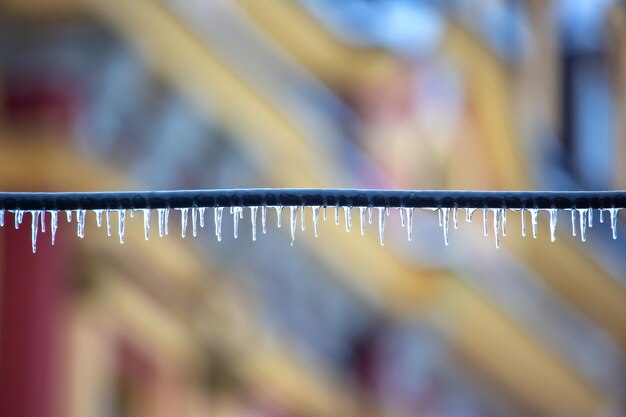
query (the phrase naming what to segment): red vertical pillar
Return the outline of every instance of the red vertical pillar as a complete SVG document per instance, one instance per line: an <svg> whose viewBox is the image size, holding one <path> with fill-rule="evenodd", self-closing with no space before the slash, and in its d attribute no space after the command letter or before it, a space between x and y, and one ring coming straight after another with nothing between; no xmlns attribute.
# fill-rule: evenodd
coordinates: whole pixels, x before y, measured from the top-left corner
<svg viewBox="0 0 626 417"><path fill-rule="evenodd" d="M3 252L0 263L0 416L23 417L60 417L63 381L61 361L62 357L61 342L62 316L65 284L68 264L61 234L57 234L56 246L51 246L49 229L43 234L39 231L37 251L34 255L31 249L31 214L26 213L19 231L14 229L12 216L7 214L4 228L0 229L1 248Z"/></svg>

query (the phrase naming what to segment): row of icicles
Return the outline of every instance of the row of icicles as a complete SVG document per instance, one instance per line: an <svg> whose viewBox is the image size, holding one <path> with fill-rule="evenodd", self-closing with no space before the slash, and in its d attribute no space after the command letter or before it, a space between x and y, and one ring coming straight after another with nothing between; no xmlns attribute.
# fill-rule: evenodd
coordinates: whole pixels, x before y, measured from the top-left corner
<svg viewBox="0 0 626 417"><path fill-rule="evenodd" d="M249 210L252 228L252 240L256 242L257 232L257 215L260 210L262 233L266 233L267 208L272 208L276 210L277 225L280 229L283 207L289 208L290 219L291 244L294 244L299 208L301 229L305 231L306 206L249 206ZM59 210L9 210L14 214L15 228L19 228L26 211L32 215L32 251L36 252L37 233L46 231L46 213L50 216L51 243L54 245L58 222ZM476 209L482 212L484 236L488 236L488 213L492 212L492 217L496 248L500 247L500 233L506 237L507 219L507 208L465 208L466 221L471 223ZM544 210L549 213L551 242L556 240L557 208L545 209L529 208L527 209L510 209L521 213L522 236L526 236L526 212L530 215L533 238L537 238L537 221L539 211ZM366 223L373 224L373 209L377 210L379 236L380 244L384 245L385 220L391 211L390 207L358 207L360 222L360 233L364 235ZM111 212L117 212L119 241L124 244L126 209L101 210L93 210L98 228L106 225L107 234L111 237ZM188 226L189 212L191 212L192 234L197 237L198 227L204 228L206 207L194 207L192 208L175 208L181 213L181 236L185 238ZM444 244L449 245L449 230L451 222L455 230L458 228L460 207L439 207L424 209L438 212L439 226L443 228ZM576 209L568 209L571 213L572 232L575 237L578 229L582 241L586 241L586 229L593 226L594 209ZM408 240L412 240L412 235L414 208L398 207L402 227L406 227ZM77 222L77 236L84 238L86 210L65 210L67 221L71 223L74 212ZM160 237L169 234L169 208L156 209L158 220L158 232ZM350 231L352 224L352 206L334 206L334 220L337 226L340 222L340 209L343 210L346 231ZM613 239L617 239L617 216L620 208L598 209L600 223L604 223L604 213L609 211ZM233 217L233 234L237 239L239 220L244 218L244 206L229 207L230 213ZM327 206L311 206L314 235L318 237L318 221L320 209L323 213L323 220L327 221ZM222 219L224 207L214 207L215 234L219 242L222 238ZM147 241L149 237L151 209L134 209L129 211L132 218L137 211L143 212L144 235ZM4 226L4 210L0 210L0 226Z"/></svg>

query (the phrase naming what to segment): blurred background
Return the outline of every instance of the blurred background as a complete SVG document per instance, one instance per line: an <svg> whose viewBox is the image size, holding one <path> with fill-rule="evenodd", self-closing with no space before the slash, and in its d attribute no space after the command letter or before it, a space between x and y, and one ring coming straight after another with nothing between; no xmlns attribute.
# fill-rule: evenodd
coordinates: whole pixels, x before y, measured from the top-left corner
<svg viewBox="0 0 626 417"><path fill-rule="evenodd" d="M626 2L617 0L297 0L3 0L0 4L0 188L7 191L71 191L259 187L342 187L422 189L626 189ZM519 214L509 213L509 234L496 251L492 235L483 238L480 218L451 231L451 245L445 248L435 213L416 210L413 242L408 242L396 210L388 220L385 246L380 248L375 222L361 238L356 221L350 234L334 223L332 210L315 240L309 213L291 248L288 227L276 228L276 212L268 210L268 232L252 242L247 211L237 240L232 237L232 218L225 216L223 241L215 241L211 209L198 237L179 238L179 213L172 213L169 238L158 239L154 217L151 240L144 241L141 214L129 220L125 244L97 229L93 213L88 213L86 237L81 240L63 217L53 248L49 231L40 235L37 254L31 253L28 214L22 229L0 228L0 416L31 417L256 416L260 417L387 416L626 416L626 240L611 241L608 225L596 222L585 245L571 235L568 212L560 213L557 243L550 243L546 213L540 213L539 239L521 238Z"/></svg>

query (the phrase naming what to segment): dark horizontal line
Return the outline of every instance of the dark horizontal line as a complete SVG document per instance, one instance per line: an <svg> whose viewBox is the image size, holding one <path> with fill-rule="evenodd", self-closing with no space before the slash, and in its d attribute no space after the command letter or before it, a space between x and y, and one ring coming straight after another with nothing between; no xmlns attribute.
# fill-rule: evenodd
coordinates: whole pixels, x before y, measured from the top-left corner
<svg viewBox="0 0 626 417"><path fill-rule="evenodd" d="M429 191L395 190L329 189L271 189L229 189L161 191L112 192L44 193L0 192L0 209L15 210L142 209L197 207L266 206L328 206L419 207L425 208L448 207L471 208L508 208L512 209L531 208L545 209L550 208L626 208L626 191L496 191Z"/></svg>

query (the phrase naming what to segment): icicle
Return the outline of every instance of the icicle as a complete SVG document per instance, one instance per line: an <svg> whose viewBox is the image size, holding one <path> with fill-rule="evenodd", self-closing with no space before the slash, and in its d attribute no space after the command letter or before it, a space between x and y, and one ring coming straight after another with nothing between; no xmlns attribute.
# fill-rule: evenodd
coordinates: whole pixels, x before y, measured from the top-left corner
<svg viewBox="0 0 626 417"><path fill-rule="evenodd" d="M474 211L475 213L476 208L466 208L466 222L471 223L473 219Z"/></svg>
<svg viewBox="0 0 626 417"><path fill-rule="evenodd" d="M240 207L231 207L231 212L233 215L233 232L234 238L238 238L238 225L240 217L240 213L244 210Z"/></svg>
<svg viewBox="0 0 626 417"><path fill-rule="evenodd" d="M19 229L20 219L20 210L15 210L14 213L14 225L15 229Z"/></svg>
<svg viewBox="0 0 626 417"><path fill-rule="evenodd" d="M107 209L106 212L106 220L107 230L107 234L110 238L111 234L111 215L110 210Z"/></svg>
<svg viewBox="0 0 626 417"><path fill-rule="evenodd" d="M317 239L318 236L318 221L320 206L312 206L312 218L314 229L314 234Z"/></svg>
<svg viewBox="0 0 626 417"><path fill-rule="evenodd" d="M604 210L606 209L599 209L599 215L600 213L599 219L600 223L604 223Z"/></svg>
<svg viewBox="0 0 626 417"><path fill-rule="evenodd" d="M347 206L345 206L343 207L344 211L345 223L346 232L349 232L351 228L351 207Z"/></svg>
<svg viewBox="0 0 626 417"><path fill-rule="evenodd" d="M372 213L373 209L371 205L367 207L368 213L368 223L372 225L373 219Z"/></svg>
<svg viewBox="0 0 626 417"><path fill-rule="evenodd" d="M145 240L149 240L150 220L151 211L147 208L143 209L143 214L144 232L144 236Z"/></svg>
<svg viewBox="0 0 626 417"><path fill-rule="evenodd" d="M86 210L77 210L77 234L80 239L84 238L84 228L85 222Z"/></svg>
<svg viewBox="0 0 626 417"><path fill-rule="evenodd" d="M261 217L262 229L262 233L265 234L266 232L266 225L267 211L267 207L266 205L262 205L261 208Z"/></svg>
<svg viewBox="0 0 626 417"><path fill-rule="evenodd" d="M180 211L181 217L181 237L185 239L188 220L188 215L189 209L187 208L179 208L178 210Z"/></svg>
<svg viewBox="0 0 626 417"><path fill-rule="evenodd" d="M456 205L453 209L453 221L454 229L458 229L458 208Z"/></svg>
<svg viewBox="0 0 626 417"><path fill-rule="evenodd" d="M303 204L301 207L301 212L300 210L301 216L301 230L304 231L305 231L305 207Z"/></svg>
<svg viewBox="0 0 626 417"><path fill-rule="evenodd" d="M130 217L130 218L134 218L136 210L135 209L131 209L129 213Z"/></svg>
<svg viewBox="0 0 626 417"><path fill-rule="evenodd" d="M293 246L295 239L295 234L297 223L297 214L298 206L290 206L290 220L291 242L291 246Z"/></svg>
<svg viewBox="0 0 626 417"><path fill-rule="evenodd" d="M0 227L3 227L4 225L4 216L5 212L4 210L0 210Z"/></svg>
<svg viewBox="0 0 626 417"><path fill-rule="evenodd" d="M222 237L221 226L223 214L223 207L216 207L215 206L214 211L215 233L218 241L221 241Z"/></svg>
<svg viewBox="0 0 626 417"><path fill-rule="evenodd" d="M507 213L506 208L501 208L503 209L500 209L501 222L502 232L502 236L506 236L507 230Z"/></svg>
<svg viewBox="0 0 626 417"><path fill-rule="evenodd" d="M593 226L593 218L594 210L593 208L589 208L587 211L588 222L588 226L591 227Z"/></svg>
<svg viewBox="0 0 626 417"><path fill-rule="evenodd" d="M483 233L485 237L488 236L488 223L487 212L488 214L487 208L483 208Z"/></svg>
<svg viewBox="0 0 626 417"><path fill-rule="evenodd" d="M381 246L384 246L384 237L385 221L385 217L384 212L385 208L383 207L378 207L379 215L379 238Z"/></svg>
<svg viewBox="0 0 626 417"><path fill-rule="evenodd" d="M92 211L95 213L96 219L96 223L99 228L102 226L102 222L103 210L101 210L97 209Z"/></svg>
<svg viewBox="0 0 626 417"><path fill-rule="evenodd" d="M163 238L164 232L164 213L165 209L161 208L159 208L158 210L157 208L158 221L158 225L159 237Z"/></svg>
<svg viewBox="0 0 626 417"><path fill-rule="evenodd" d="M275 208L277 215L277 227L280 228L281 226L281 218L283 207L284 206L275 206Z"/></svg>
<svg viewBox="0 0 626 417"><path fill-rule="evenodd" d="M556 208L552 208L548 210L550 218L550 234L551 242L555 242L556 238L556 228L558 215L558 211Z"/></svg>
<svg viewBox="0 0 626 417"><path fill-rule="evenodd" d="M501 209L490 209L493 213L494 230L495 242L496 248L499 249L500 247L500 242L499 237L501 222Z"/></svg>
<svg viewBox="0 0 626 417"><path fill-rule="evenodd" d="M338 203L335 207L335 224L338 225L339 225L339 207Z"/></svg>
<svg viewBox="0 0 626 417"><path fill-rule="evenodd" d="M360 223L360 231L361 235L364 235L365 233L365 224L366 218L365 220L366 207L359 207Z"/></svg>
<svg viewBox="0 0 626 417"><path fill-rule="evenodd" d="M66 212L66 216L67 220L68 223L72 221L72 212L73 211L69 210L64 211Z"/></svg>
<svg viewBox="0 0 626 417"><path fill-rule="evenodd" d="M449 244L449 226L450 212L450 208L446 207L440 208L440 210L442 214L442 223L444 235L444 242L447 247Z"/></svg>
<svg viewBox="0 0 626 417"><path fill-rule="evenodd" d="M575 209L570 209L571 217L572 230L572 234L573 236L577 236L576 228L576 213Z"/></svg>
<svg viewBox="0 0 626 417"><path fill-rule="evenodd" d="M443 213L441 209L441 207L440 207L438 208L437 208L439 223L439 227L442 227L443 223L443 216L442 218Z"/></svg>
<svg viewBox="0 0 626 417"><path fill-rule="evenodd" d="M387 217L388 216L390 215L390 208L388 205L385 209L385 213Z"/></svg>
<svg viewBox="0 0 626 417"><path fill-rule="evenodd" d="M521 211L521 218L522 236L525 237L526 237L526 227L525 216L526 210L525 208L521 208L520 213Z"/></svg>
<svg viewBox="0 0 626 417"><path fill-rule="evenodd" d="M118 231L120 242L122 245L124 243L125 223L126 210L122 209L118 209L120 210L117 210L118 216Z"/></svg>
<svg viewBox="0 0 626 417"><path fill-rule="evenodd" d="M45 233L46 229L45 214L46 213L44 209L40 212L40 216L41 232L44 233Z"/></svg>
<svg viewBox="0 0 626 417"><path fill-rule="evenodd" d="M57 210L55 210L50 212L51 216L50 225L51 223L51 242L53 246L55 242L55 237L58 225L58 214L59 214Z"/></svg>
<svg viewBox="0 0 626 417"><path fill-rule="evenodd" d="M198 212L197 207L192 207L192 233L193 237L196 237L197 235L197 220Z"/></svg>
<svg viewBox="0 0 626 417"><path fill-rule="evenodd" d="M589 209L577 209L577 210L579 214L579 223L581 239L584 243L586 240L586 230L588 218L588 215Z"/></svg>
<svg viewBox="0 0 626 417"><path fill-rule="evenodd" d="M36 254L37 233L39 226L39 219L40 211L34 210L36 211L31 211L32 220L31 229L31 236L32 252Z"/></svg>
<svg viewBox="0 0 626 417"><path fill-rule="evenodd" d="M532 228L533 238L537 239L537 223L538 209L536 208L530 208L529 211L531 215L531 220Z"/></svg>
<svg viewBox="0 0 626 417"><path fill-rule="evenodd" d="M413 216L414 212L414 208L410 207L412 208L406 208L407 226L407 237L410 242L412 239Z"/></svg>
<svg viewBox="0 0 626 417"><path fill-rule="evenodd" d="M256 206L250 206L251 221L252 227L252 240L256 242L257 226L257 213L258 207Z"/></svg>
<svg viewBox="0 0 626 417"><path fill-rule="evenodd" d="M403 207L400 207L399 209L401 221L401 227L405 227L405 219Z"/></svg>
<svg viewBox="0 0 626 417"><path fill-rule="evenodd" d="M613 239L617 239L617 225L618 213L619 209L617 208L613 207L609 209L611 221L612 235Z"/></svg>
<svg viewBox="0 0 626 417"><path fill-rule="evenodd" d="M164 212L164 233L166 236L169 235L169 221L170 209L171 208L167 207Z"/></svg>
<svg viewBox="0 0 626 417"><path fill-rule="evenodd" d="M201 228L204 228L205 222L205 213L206 207L198 207L199 224Z"/></svg>
<svg viewBox="0 0 626 417"><path fill-rule="evenodd" d="M323 210L323 220L326 221L327 219L327 207L328 206L324 205Z"/></svg>

